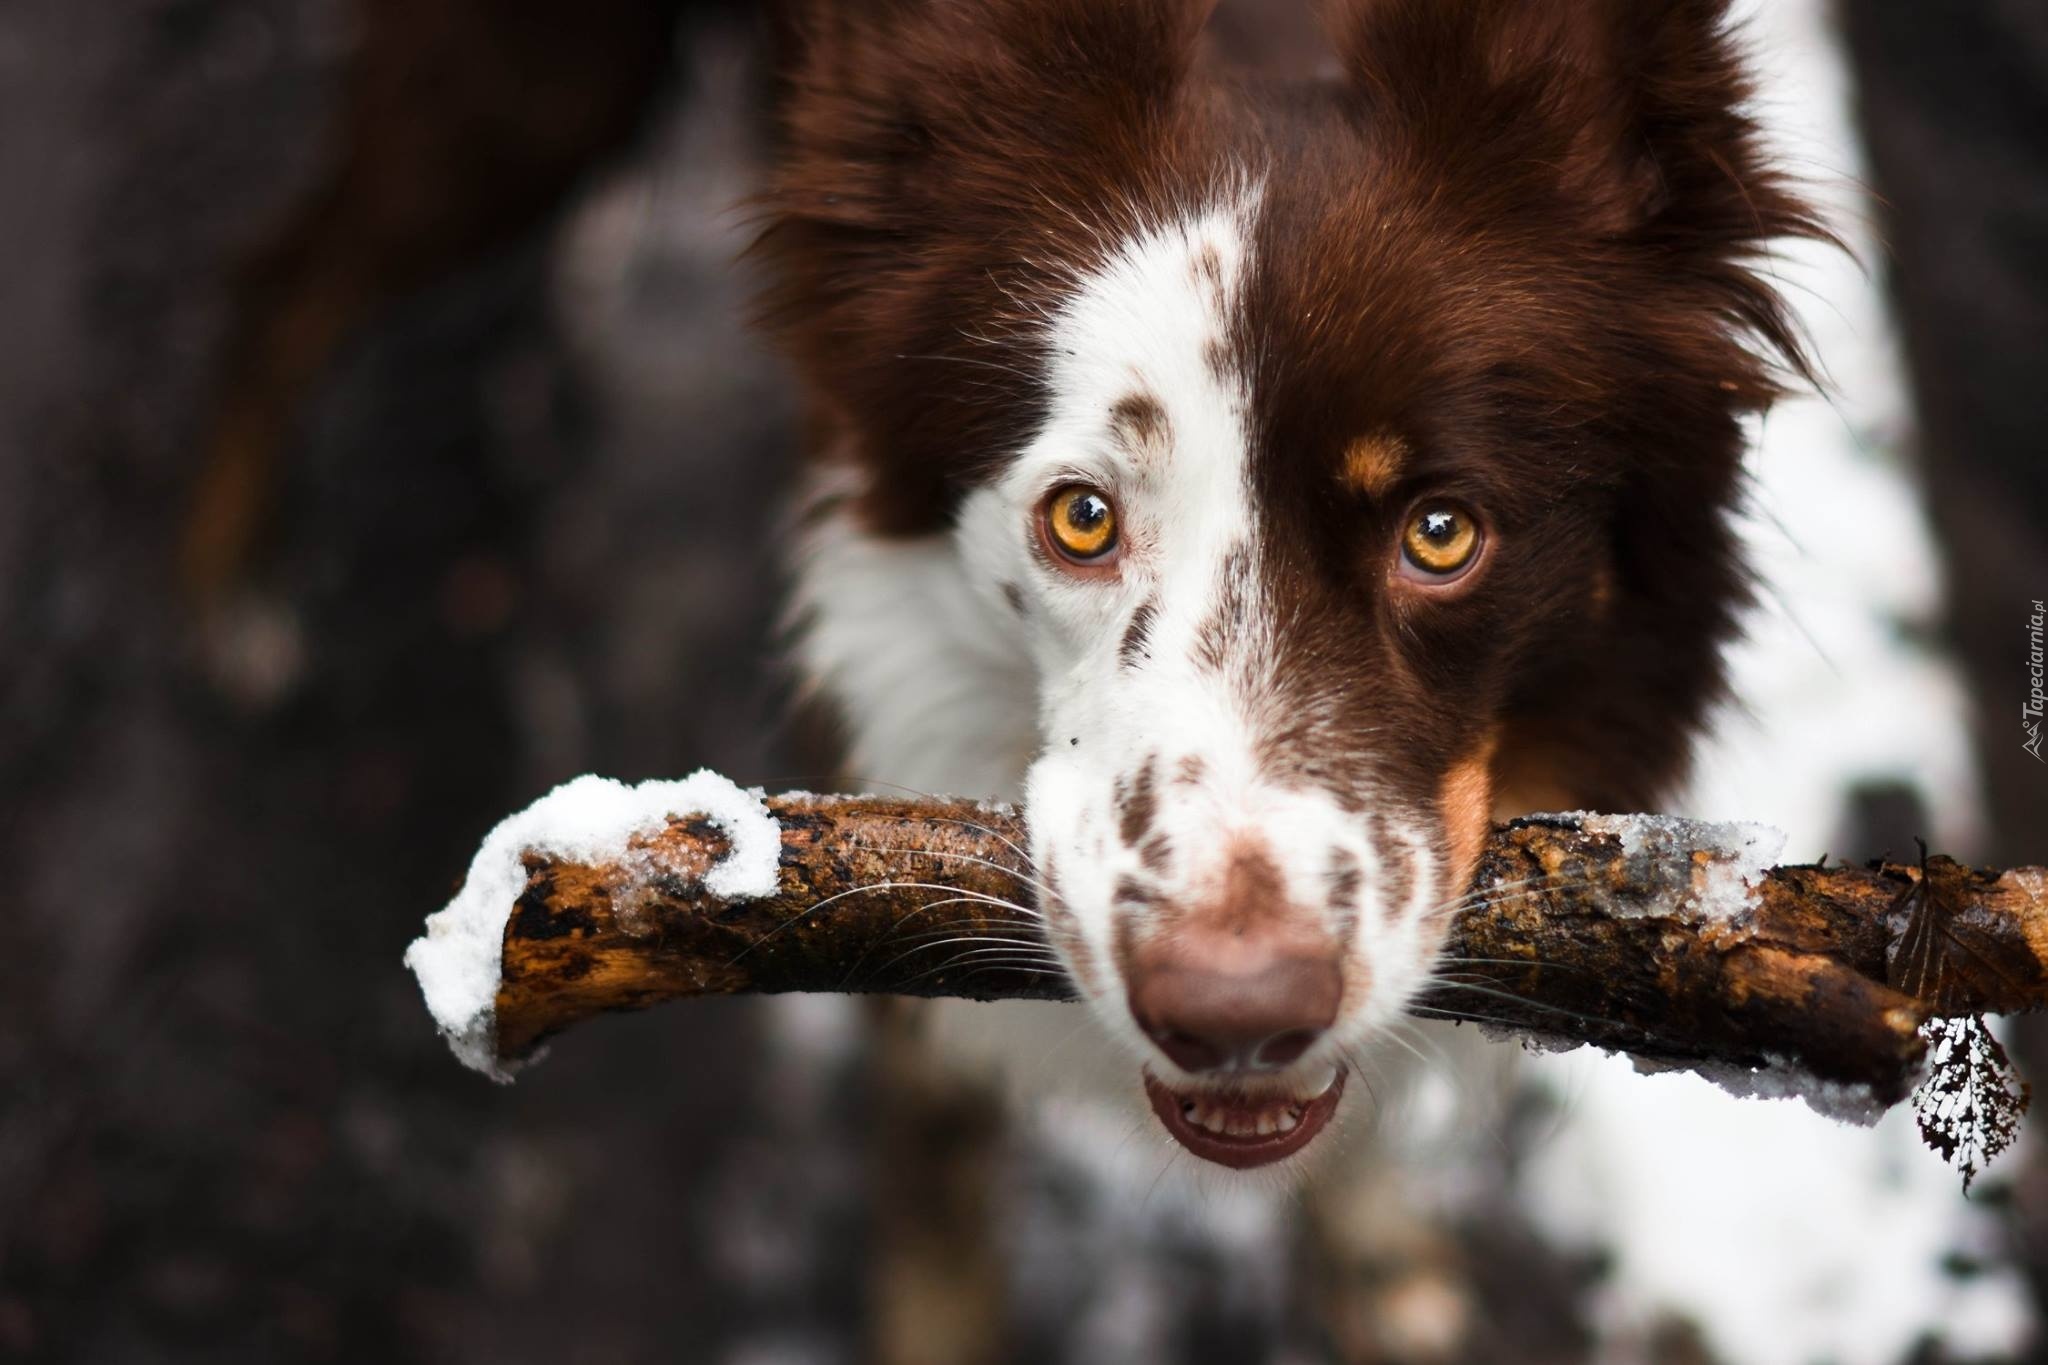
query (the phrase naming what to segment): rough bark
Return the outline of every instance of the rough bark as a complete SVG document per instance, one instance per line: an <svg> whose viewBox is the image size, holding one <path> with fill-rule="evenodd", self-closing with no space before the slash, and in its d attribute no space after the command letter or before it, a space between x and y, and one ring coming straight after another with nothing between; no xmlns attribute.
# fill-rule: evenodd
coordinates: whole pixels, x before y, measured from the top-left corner
<svg viewBox="0 0 2048 1365"><path fill-rule="evenodd" d="M1418 1014L1494 1025L1550 1041L1594 1044L1658 1063L1726 1073L1768 1069L1851 1090L1858 1100L1889 1106L1913 1089L1925 1051L1919 1029L1929 1018L2024 1011L2048 1002L2048 871L1978 872L1939 857L1918 866L1776 867L1745 897L1722 848L1684 845L1690 827L1631 842L1597 819L1543 817L1498 828L1449 933L1444 981L1415 1004ZM699 878L727 849L716 825L684 817L635 844L634 866L583 866L529 855L527 888L508 918L497 1007L499 1055L518 1060L548 1036L592 1015L697 995L814 991L992 999L1069 997L1068 981L1027 959L1018 910L1034 904L1019 814L972 804L795 797L770 800L785 845L775 896L730 904L703 893Z"/></svg>

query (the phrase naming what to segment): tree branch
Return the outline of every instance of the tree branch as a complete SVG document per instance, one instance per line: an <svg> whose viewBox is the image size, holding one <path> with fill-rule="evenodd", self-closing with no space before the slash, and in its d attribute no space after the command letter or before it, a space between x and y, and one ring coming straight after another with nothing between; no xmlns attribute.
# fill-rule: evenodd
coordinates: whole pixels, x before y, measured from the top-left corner
<svg viewBox="0 0 2048 1365"><path fill-rule="evenodd" d="M1649 817L1562 816L1520 821L1495 831L1470 895L1450 925L1444 980L1416 1003L1416 1014L1484 1023L1563 1045L1590 1044L1777 1090L1782 1078L1807 1093L1883 1109L1911 1092L1926 1052L1919 1029L1929 1018L2023 1011L2048 1003L2048 871L1976 872L1941 857L1912 866L1762 868L1754 830ZM713 993L812 991L999 999L1069 997L1070 985L1017 944L1036 901L1020 814L979 804L790 796L766 801L782 841L772 895L724 900L703 884L734 845L733 822L679 814L618 842L618 856L581 860L521 849L524 887L503 910L502 970L489 1013L489 1069L523 1060L545 1038L595 1014Z"/></svg>

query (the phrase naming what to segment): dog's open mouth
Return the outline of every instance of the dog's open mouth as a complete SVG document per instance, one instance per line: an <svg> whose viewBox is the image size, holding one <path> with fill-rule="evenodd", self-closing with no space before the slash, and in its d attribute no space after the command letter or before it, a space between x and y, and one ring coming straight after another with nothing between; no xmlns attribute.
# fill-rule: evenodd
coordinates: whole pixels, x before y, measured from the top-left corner
<svg viewBox="0 0 2048 1365"><path fill-rule="evenodd" d="M1303 1150L1329 1122L1341 1098L1347 1073L1340 1068L1321 1092L1308 1097L1203 1089L1183 1093L1171 1089L1148 1070L1144 1072L1145 1088L1152 1107L1169 1134L1196 1157L1235 1169L1251 1169L1277 1163Z"/></svg>

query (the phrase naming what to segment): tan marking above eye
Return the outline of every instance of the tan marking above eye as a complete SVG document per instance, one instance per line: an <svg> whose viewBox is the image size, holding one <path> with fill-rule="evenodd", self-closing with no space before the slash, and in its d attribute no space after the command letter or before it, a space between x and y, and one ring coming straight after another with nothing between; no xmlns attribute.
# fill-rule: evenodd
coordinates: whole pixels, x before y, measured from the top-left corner
<svg viewBox="0 0 2048 1365"><path fill-rule="evenodd" d="M1116 549L1119 535L1116 511L1108 496L1100 490L1086 484L1069 484L1054 491L1044 505L1042 520L1047 538L1053 549L1069 561L1083 565L1101 564Z"/></svg>
<svg viewBox="0 0 2048 1365"><path fill-rule="evenodd" d="M1405 443L1396 436L1382 434L1360 438L1346 450L1343 477L1348 486L1377 499L1385 496L1399 483L1408 454Z"/></svg>
<svg viewBox="0 0 2048 1365"><path fill-rule="evenodd" d="M1404 526L1401 548L1403 566L1411 575L1424 581L1444 582L1463 574L1476 560L1482 544L1482 533L1476 517L1465 507L1453 502L1438 500L1420 503L1409 516Z"/></svg>

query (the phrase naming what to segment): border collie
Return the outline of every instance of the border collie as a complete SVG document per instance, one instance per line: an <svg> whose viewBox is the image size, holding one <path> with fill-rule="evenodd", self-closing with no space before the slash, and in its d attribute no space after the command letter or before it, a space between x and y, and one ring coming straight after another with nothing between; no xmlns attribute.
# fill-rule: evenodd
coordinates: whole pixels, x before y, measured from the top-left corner
<svg viewBox="0 0 2048 1365"><path fill-rule="evenodd" d="M1724 0L1338 0L1327 8L1336 76L1284 81L1233 70L1204 47L1201 0L840 0L797 18L780 106L781 145L763 201L764 315L805 385L815 472L798 572L800 666L846 725L849 769L936 791L1024 798L1048 936L1171 1136L1200 1158L1243 1170L1306 1150L1340 1105L1353 1060L1428 981L1492 820L1536 809L1646 809L1682 775L1690 743L1723 685L1722 651L1748 593L1730 517L1741 491L1742 422L1808 369L1785 309L1757 267L1774 238L1827 234L1762 153Z"/></svg>

